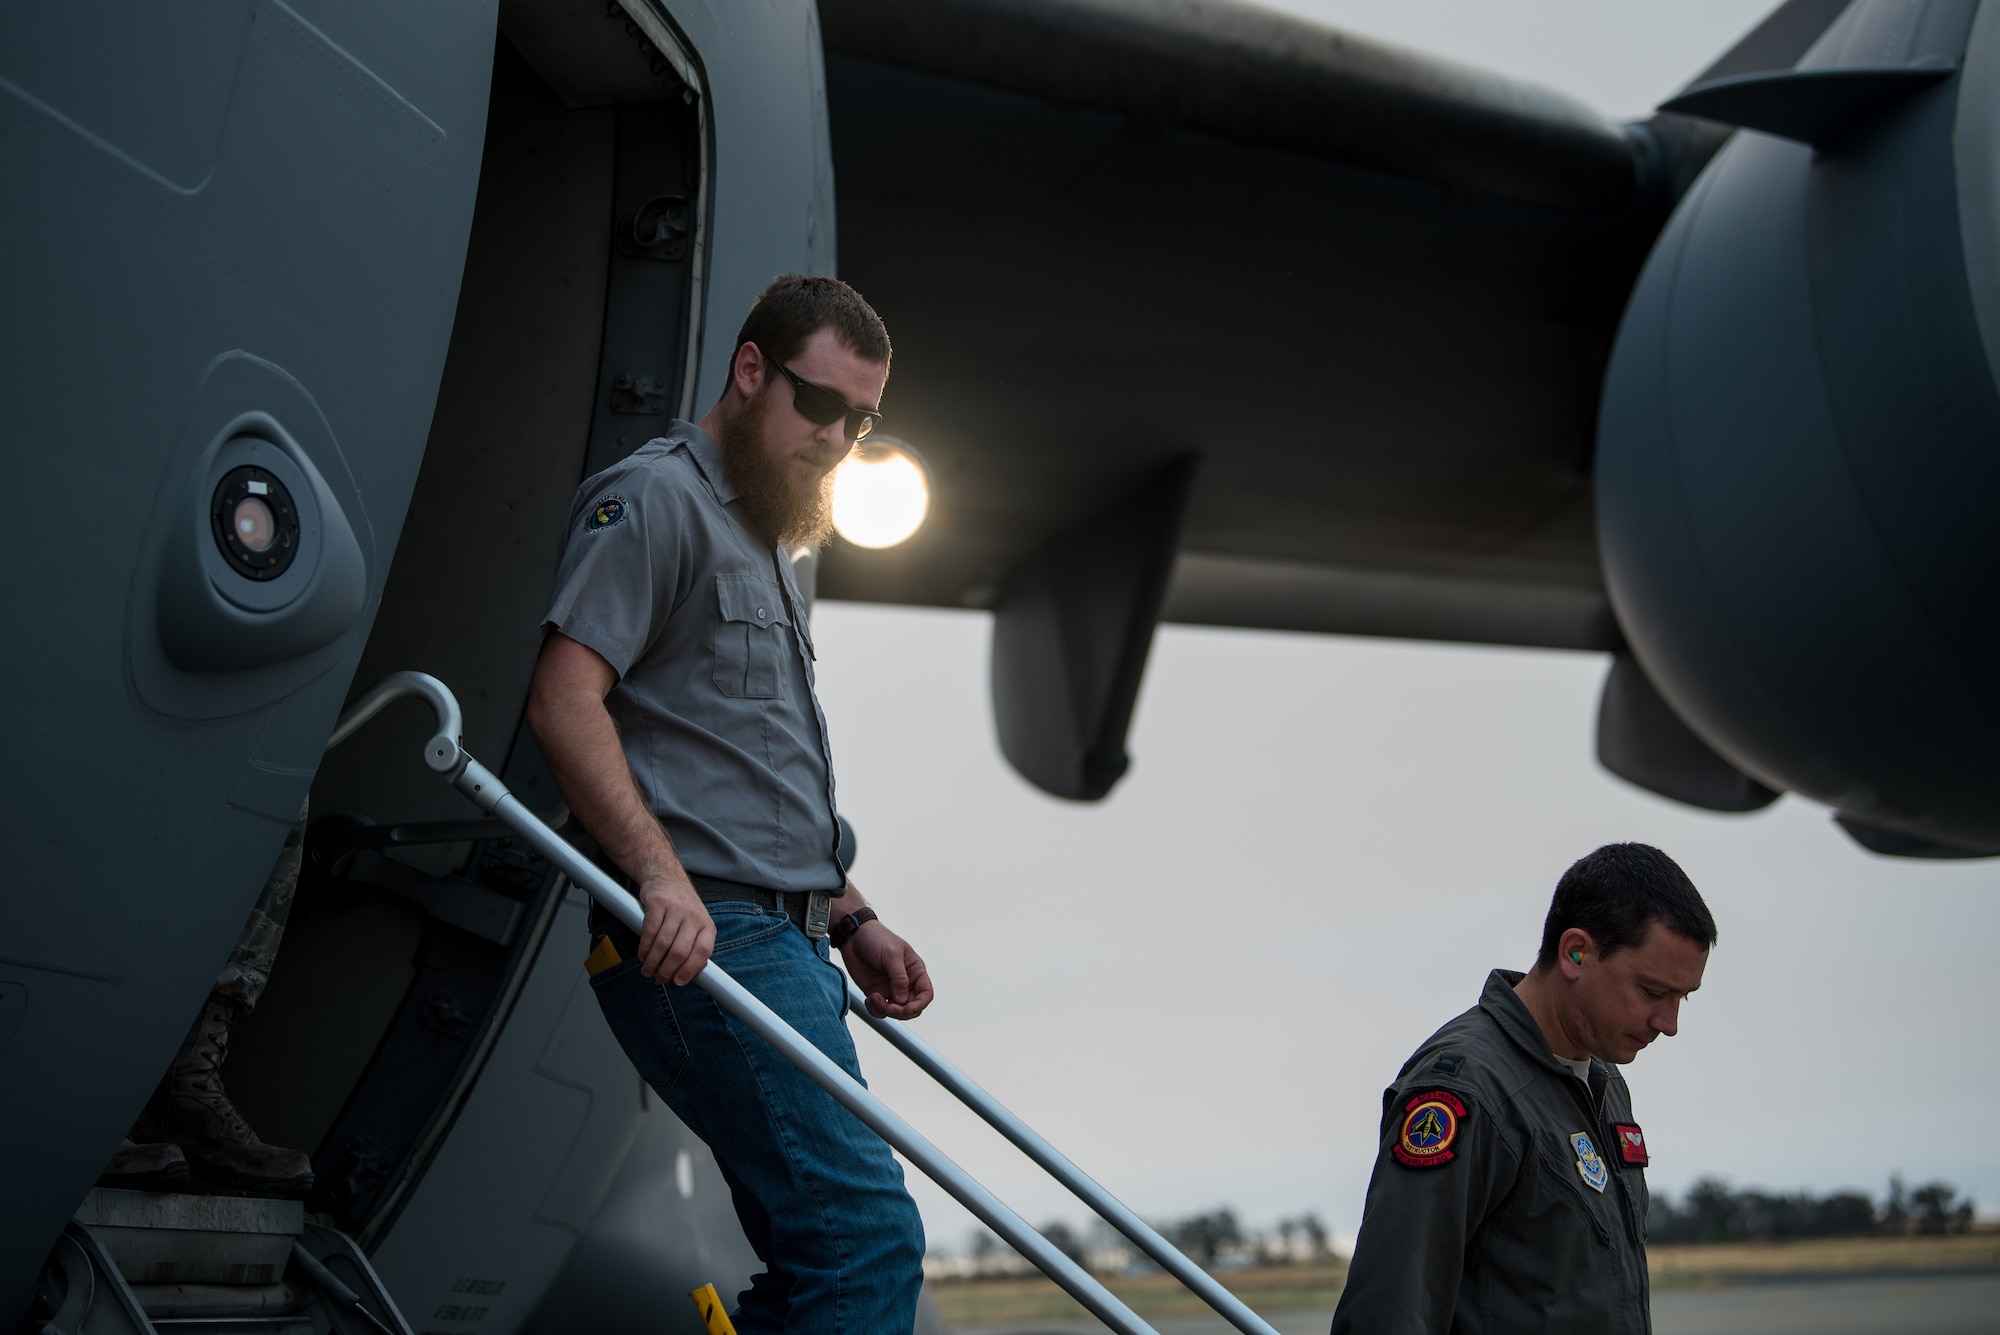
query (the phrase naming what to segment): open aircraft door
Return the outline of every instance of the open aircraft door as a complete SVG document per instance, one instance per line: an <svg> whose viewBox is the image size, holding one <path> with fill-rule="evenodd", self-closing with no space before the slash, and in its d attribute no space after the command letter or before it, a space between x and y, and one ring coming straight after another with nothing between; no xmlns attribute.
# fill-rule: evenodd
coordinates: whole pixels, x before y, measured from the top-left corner
<svg viewBox="0 0 2000 1335"><path fill-rule="evenodd" d="M0 391L6 506L0 549L7 573L5 884L0 919L0 1328L17 1322L43 1257L156 1082L237 935L305 795L373 618L424 448L453 321L478 176L496 20L493 2L411 6L392 0L219 0L168 6L120 2L88 5L20 4L0 15L0 156L10 201L0 263L7 341Z"/></svg>

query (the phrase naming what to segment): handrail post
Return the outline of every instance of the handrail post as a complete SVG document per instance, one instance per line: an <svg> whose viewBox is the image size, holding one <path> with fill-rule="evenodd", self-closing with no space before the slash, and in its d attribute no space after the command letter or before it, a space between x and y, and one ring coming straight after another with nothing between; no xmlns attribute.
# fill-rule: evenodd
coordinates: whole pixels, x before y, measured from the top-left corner
<svg viewBox="0 0 2000 1335"><path fill-rule="evenodd" d="M722 1008L761 1037L1018 1250L1100 1320L1122 1335L1158 1335L1149 1325L1078 1264L1060 1252L1025 1221L711 960L694 979ZM450 689L429 674L401 671L381 680L344 710L330 738L328 749L345 740L390 702L407 696L425 699L437 717L437 732L426 745L425 762L472 802L504 822L631 931L640 931L644 913L636 898L538 818L462 746L460 708Z"/></svg>

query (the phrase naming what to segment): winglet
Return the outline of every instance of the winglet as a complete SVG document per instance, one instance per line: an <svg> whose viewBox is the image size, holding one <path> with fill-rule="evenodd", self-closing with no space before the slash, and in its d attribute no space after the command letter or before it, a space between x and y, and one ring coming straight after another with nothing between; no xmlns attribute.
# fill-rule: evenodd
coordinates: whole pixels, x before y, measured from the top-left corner
<svg viewBox="0 0 2000 1335"><path fill-rule="evenodd" d="M1910 65L1773 71L1725 77L1698 84L1661 105L1658 110L1706 119L1829 148L1896 107L1912 95L1956 72L1956 65L1940 62L1922 62Z"/></svg>

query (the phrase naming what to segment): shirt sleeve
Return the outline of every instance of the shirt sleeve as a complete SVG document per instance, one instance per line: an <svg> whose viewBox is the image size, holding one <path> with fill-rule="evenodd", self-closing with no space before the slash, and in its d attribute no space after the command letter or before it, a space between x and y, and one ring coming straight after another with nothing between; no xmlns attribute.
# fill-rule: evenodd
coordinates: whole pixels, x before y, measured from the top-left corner
<svg viewBox="0 0 2000 1335"><path fill-rule="evenodd" d="M576 495L558 567L552 603L543 623L600 654L621 678L657 639L678 599L679 584L692 565L683 495L664 472L675 465L672 456L609 470L590 479Z"/></svg>
<svg viewBox="0 0 2000 1335"><path fill-rule="evenodd" d="M1332 1327L1332 1335L1443 1335L1451 1329L1465 1272L1468 1243L1517 1175L1519 1158L1468 1091L1417 1083L1385 1091L1382 1132L1354 1253ZM1443 1150L1436 1149L1447 1117L1456 1123Z"/></svg>

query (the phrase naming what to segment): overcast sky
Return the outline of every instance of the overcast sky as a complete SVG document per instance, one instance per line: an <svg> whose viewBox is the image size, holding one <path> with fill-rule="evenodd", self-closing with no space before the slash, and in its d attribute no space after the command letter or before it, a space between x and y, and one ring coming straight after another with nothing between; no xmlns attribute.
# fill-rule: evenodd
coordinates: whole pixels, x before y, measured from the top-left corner
<svg viewBox="0 0 2000 1335"><path fill-rule="evenodd" d="M842 806L861 832L856 879L930 962L941 993L919 1031L1141 1212L1163 1218L1230 1203L1255 1225L1312 1208L1343 1234L1357 1227L1384 1087L1416 1043L1475 1000L1489 967L1529 965L1551 889L1570 860L1608 840L1641 839L1669 850L1704 891L1723 933L1702 992L1684 1007L1682 1029L1625 1070L1654 1153L1653 1186L1677 1192L1705 1173L1768 1187L1882 1191L1889 1173L1945 1178L2000 1206L2000 1151L1987 1134L2000 1093L1990 1021L2000 1010L2000 864L1887 861L1859 851L1811 804L1792 797L1748 818L1701 814L1630 788L1595 766L1591 737L1604 659L1586 655L1168 627L1155 646L1130 744L1134 769L1104 804L1072 805L1039 794L1004 765L993 736L987 696L987 616L824 603L815 614L823 702L834 733ZM1755 23L1764 6L1715 0L1444 3L1440 0L1288 5L1366 33L1550 84L1617 116L1643 113ZM878 1040L862 1034L863 1062L877 1091L1036 1223L1085 1212ZM962 1246L971 1217L912 1173L935 1245Z"/></svg>
<svg viewBox="0 0 2000 1335"><path fill-rule="evenodd" d="M1574 96L1609 116L1638 119L1683 86L1777 5L1774 0L1266 0L1266 6L1319 19L1331 25L1542 84Z"/></svg>

